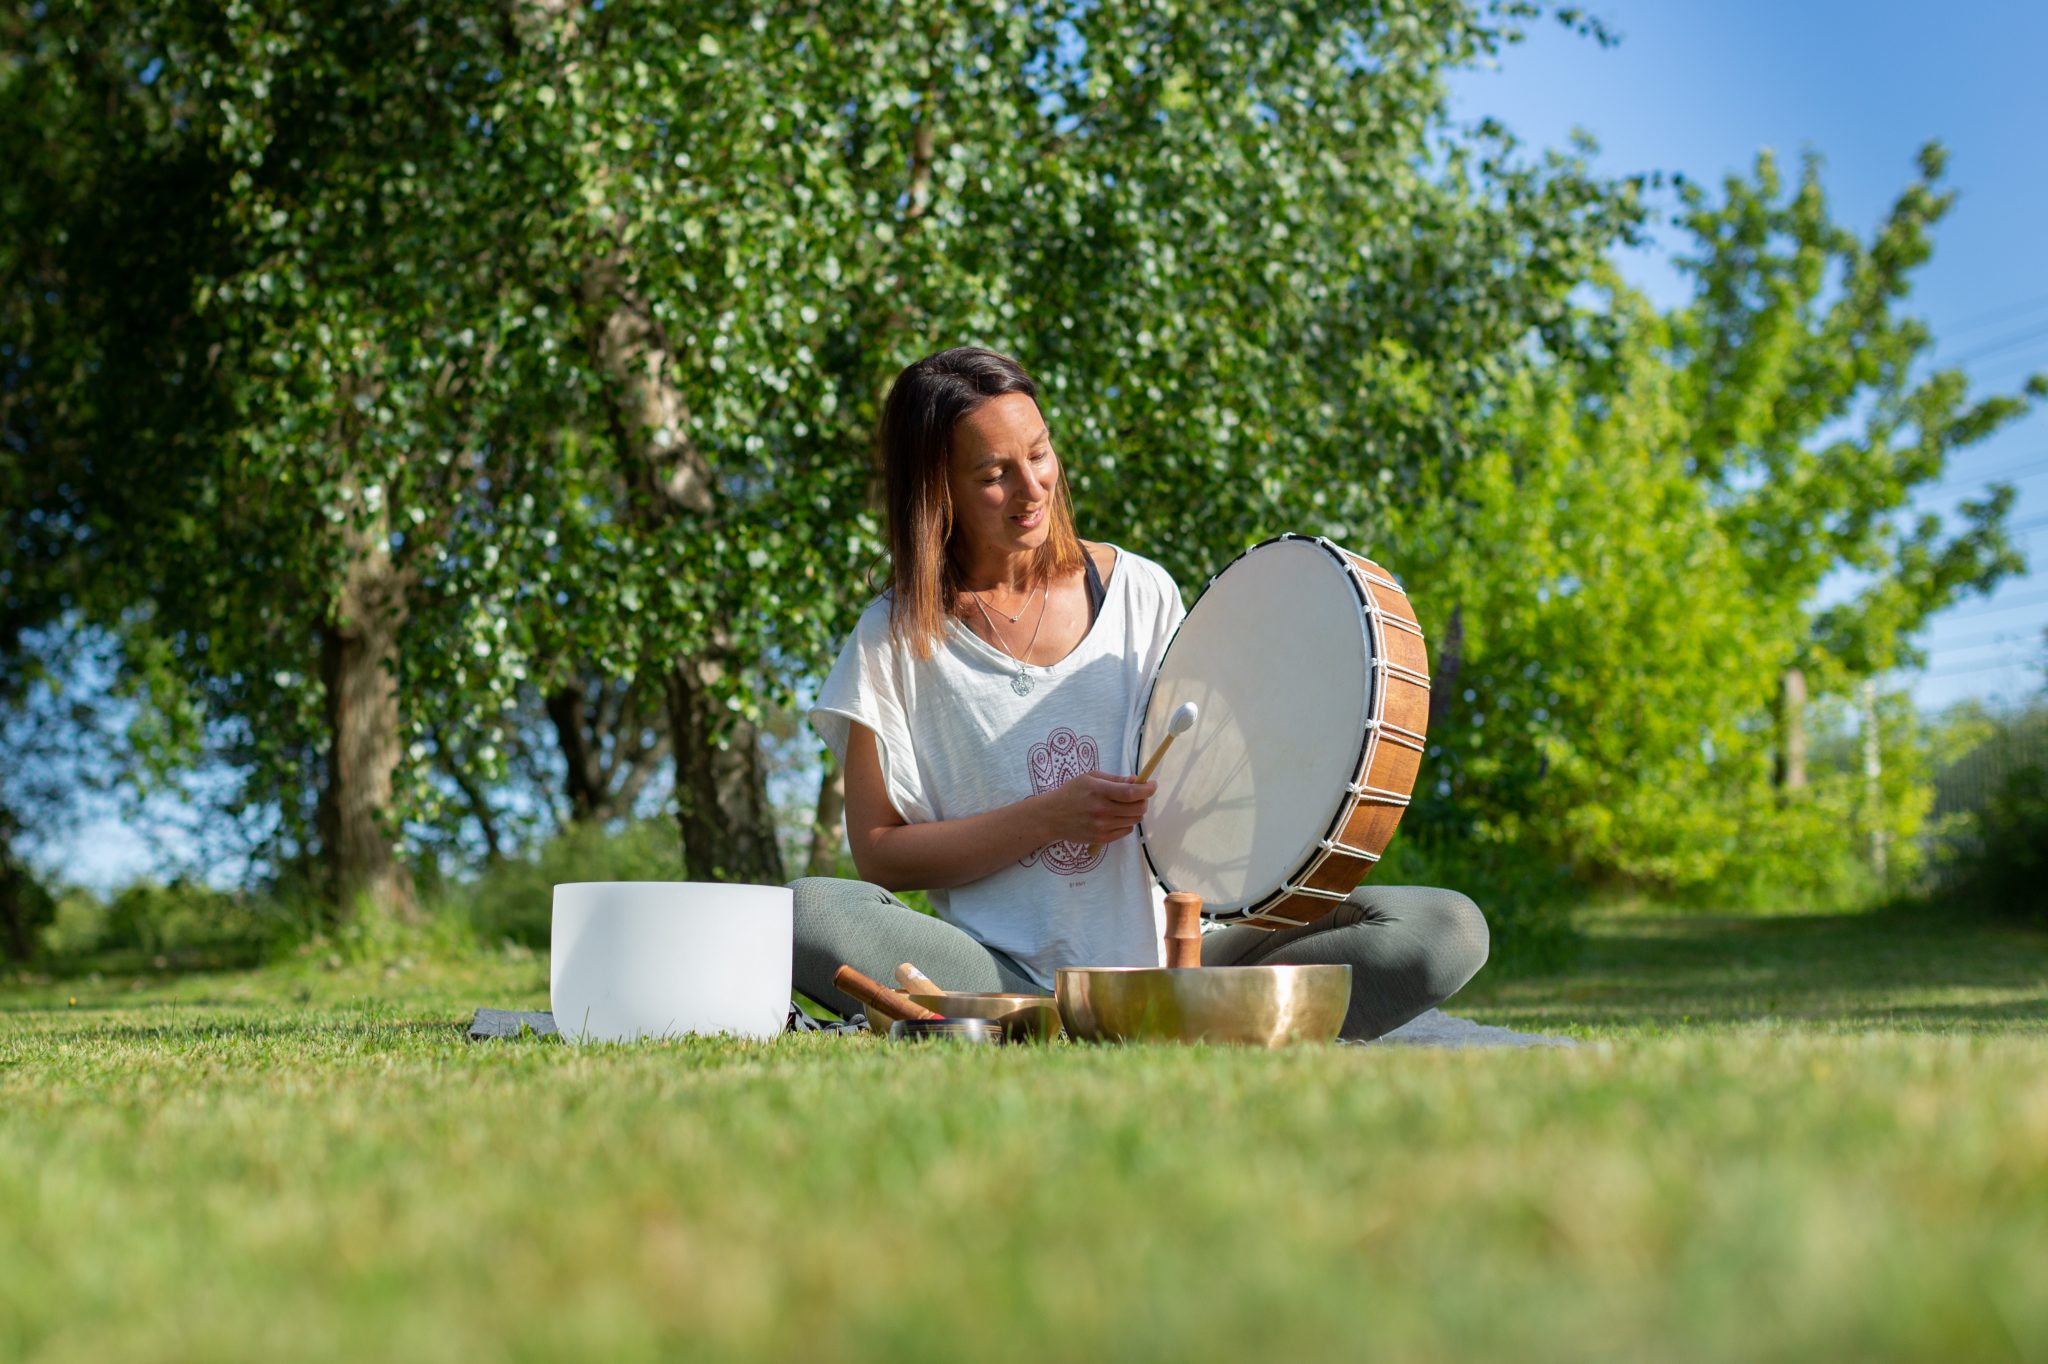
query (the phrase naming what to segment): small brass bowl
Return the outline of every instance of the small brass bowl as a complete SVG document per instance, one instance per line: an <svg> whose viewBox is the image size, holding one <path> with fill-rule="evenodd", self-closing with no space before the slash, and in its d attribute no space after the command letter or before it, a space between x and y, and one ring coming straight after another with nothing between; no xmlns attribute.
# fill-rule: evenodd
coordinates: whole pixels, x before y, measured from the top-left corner
<svg viewBox="0 0 2048 1364"><path fill-rule="evenodd" d="M1352 986L1350 965L1298 965L1182 968L1060 968L1056 974L1056 1002L1068 1032L1079 1041L1163 1041L1234 1043L1273 1048L1297 1042L1328 1043L1337 1039L1347 1010Z"/></svg>
<svg viewBox="0 0 2048 1364"><path fill-rule="evenodd" d="M1053 996L1021 993L962 993L945 994L912 993L908 996L915 1002L950 1018L976 1018L1001 1023L1005 1041L1050 1041L1059 1035L1063 1026ZM864 1006L871 1030L881 1036L889 1036L891 1020L870 1006Z"/></svg>
<svg viewBox="0 0 2048 1364"><path fill-rule="evenodd" d="M1058 1036L1063 1028L1054 996L1022 993L962 993L941 994L912 993L909 997L916 1003L952 1018L982 1018L1002 1024L1006 1041L1049 1041Z"/></svg>

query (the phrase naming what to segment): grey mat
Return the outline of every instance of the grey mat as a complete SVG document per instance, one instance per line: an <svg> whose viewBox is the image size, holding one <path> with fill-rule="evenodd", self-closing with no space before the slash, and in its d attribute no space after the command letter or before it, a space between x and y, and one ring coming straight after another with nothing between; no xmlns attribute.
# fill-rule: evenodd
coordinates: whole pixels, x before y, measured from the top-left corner
<svg viewBox="0 0 2048 1364"><path fill-rule="evenodd" d="M558 1030L551 1013L546 1011L525 1011L478 1008L467 1033L467 1038L472 1041L494 1038L520 1037L527 1028L539 1036L555 1035Z"/></svg>
<svg viewBox="0 0 2048 1364"><path fill-rule="evenodd" d="M1526 1048L1543 1046L1572 1047L1579 1045L1575 1040L1556 1036L1520 1033L1504 1027L1482 1024L1432 1009L1399 1028L1361 1045L1385 1044L1455 1048L1494 1047Z"/></svg>
<svg viewBox="0 0 2048 1364"><path fill-rule="evenodd" d="M1522 1033L1445 1014L1440 1010L1431 1010L1398 1029L1362 1046L1384 1044L1454 1048L1493 1047L1577 1046L1573 1039ZM552 1014L544 1011L519 1011L478 1008L466 1036L471 1040L519 1037L528 1029L540 1037L558 1033ZM798 1011L791 1012L795 1026L804 1030L840 1031L829 1026L822 1027ZM865 1028L864 1018L843 1030L854 1031Z"/></svg>

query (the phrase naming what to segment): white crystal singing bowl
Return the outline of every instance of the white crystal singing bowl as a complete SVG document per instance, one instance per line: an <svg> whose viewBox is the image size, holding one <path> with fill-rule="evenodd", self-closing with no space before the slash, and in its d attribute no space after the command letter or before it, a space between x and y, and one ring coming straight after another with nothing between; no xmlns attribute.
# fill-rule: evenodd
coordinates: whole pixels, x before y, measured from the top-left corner
<svg viewBox="0 0 2048 1364"><path fill-rule="evenodd" d="M714 1033L767 1040L784 1030L791 999L793 939L791 890L780 886L667 882L562 883L554 888L550 964L551 1008L561 1035L572 1041L620 1041Z"/></svg>

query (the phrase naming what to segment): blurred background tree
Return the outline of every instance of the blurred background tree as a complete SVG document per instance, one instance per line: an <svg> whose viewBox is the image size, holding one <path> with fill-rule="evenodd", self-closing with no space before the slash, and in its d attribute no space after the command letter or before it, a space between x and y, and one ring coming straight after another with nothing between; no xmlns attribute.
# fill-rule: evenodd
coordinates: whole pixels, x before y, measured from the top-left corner
<svg viewBox="0 0 2048 1364"><path fill-rule="evenodd" d="M1559 877L1746 895L1735 875L1810 887L1866 860L1869 834L1905 849L1931 799L1929 740L1897 700L1862 694L1932 610L2019 567L2001 529L2011 492L1990 488L1957 530L1903 516L1910 495L2026 404L2023 394L1970 401L1958 374L1908 377L1930 340L1902 302L1945 208L1938 148L1868 244L1831 222L1814 162L1788 188L1768 158L1715 194L1679 186L1695 301L1661 316L1614 280L1608 253L1635 239L1657 184L1592 176L1576 152L1529 155L1503 127L1452 128L1443 83L1547 14L1604 39L1578 12L1530 3L1030 4L992 8L500 5L11 4L0 106L15 168L0 191L0 487L7 524L0 705L25 708L52 631L112 648L111 687L132 701L122 780L177 789L245 829L251 878L314 893L329 921L413 910L418 880L524 857L571 824L576 848L665 802L680 875L768 880L839 865L837 775L790 720L873 591L883 543L871 433L890 378L923 353L971 340L1023 358L1067 460L1085 531L1160 559L1191 594L1245 544L1283 530L1315 531L1382 556L1411 583L1438 653L1434 753L1410 834L1446 880L1484 856ZM796 780L817 782L809 816L777 821ZM1844 744L1878 735L1876 781ZM1838 573L1864 586L1820 603Z"/></svg>

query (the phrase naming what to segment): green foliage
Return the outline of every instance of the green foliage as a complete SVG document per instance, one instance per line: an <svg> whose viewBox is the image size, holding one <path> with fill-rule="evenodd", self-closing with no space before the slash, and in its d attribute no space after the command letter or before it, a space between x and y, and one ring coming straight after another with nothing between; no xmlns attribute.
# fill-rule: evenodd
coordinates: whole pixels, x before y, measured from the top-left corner
<svg viewBox="0 0 2048 1364"><path fill-rule="evenodd" d="M0 116L21 163L0 194L0 310L9 400L0 410L0 704L19 696L21 630L62 617L113 632L138 709L132 778L166 780L212 757L240 781L224 803L276 829L270 862L298 870L338 856L344 796L421 860L512 778L519 706L571 676L660 681L687 668L710 698L704 732L671 735L680 761L772 722L823 668L867 598L880 546L870 439L884 385L904 362L962 340L1010 349L1037 371L1086 531L1159 557L1190 589L1249 542L1283 529L1315 531L1378 554L1411 585L1437 651L1440 702L1414 824L1431 876L1484 889L1512 922L1553 872L1745 903L1879 893L1858 878L1874 831L1908 877L1924 802L1923 738L1886 703L1883 787L1871 802L1850 753L1829 754L1803 792L1772 787L1781 679L1802 668L1823 712L1864 679L1918 660L1911 637L1932 612L2020 567L2004 528L2012 488L1991 487L1951 524L1906 510L1954 457L2027 409L1925 364L1932 338L1904 306L1950 202L1938 146L1867 239L1834 221L1815 158L1678 191L1694 297L1661 317L1615 281L1605 253L1637 233L1647 182L1602 180L1575 154L1528 155L1504 128L1447 121L1444 73L1497 55L1544 6L1502 2L1029 4L921 14L871 0L771 14L745 5L454 5L376 10L325 0L266 7L55 1L0 10L10 52ZM455 917L530 942L545 922L539 873ZM486 872L485 882L567 865L559 849ZM341 702L392 685L397 713ZM334 762L350 716L367 760ZM1555 17L1603 42L1600 23L1567 6Z"/></svg>
<svg viewBox="0 0 2048 1364"><path fill-rule="evenodd" d="M1910 378L1930 342L1924 325L1897 312L1949 199L1935 190L1942 155L1931 147L1886 222L1867 245L1831 221L1814 161L1789 193L1766 155L1751 178L1730 177L1718 202L1696 186L1684 191L1695 299L1660 317L1603 269L1600 329L1581 352L1524 374L1508 387L1491 444L1399 512L1388 530L1435 646L1438 714L1420 804L1424 821L1467 827L1475 840L1513 843L1589 882L1647 884L1725 907L1866 903L1913 882L1930 794L1929 734L1893 696L1880 715L1881 779L1873 802L1839 701L1864 678L1915 658L1909 638L1934 611L2022 566L2004 530L2010 487L1964 507L1960 527L1900 516L1913 492L1940 478L1949 458L2027 410L2023 395L1970 399L1959 373ZM1786 734L1773 717L1784 675L1802 667L1818 694L1803 722L1822 727L1807 788L1778 789L1772 777ZM1820 584L1847 569L1867 585L1846 601L1820 605ZM1887 847L1889 887L1869 872L1872 833Z"/></svg>
<svg viewBox="0 0 2048 1364"><path fill-rule="evenodd" d="M284 902L267 895L218 891L189 880L180 879L167 882L137 881L106 897L75 888L58 897L42 941L57 965L74 970L90 965L120 969L138 966L190 968L254 963L293 939L295 924Z"/></svg>
<svg viewBox="0 0 2048 1364"><path fill-rule="evenodd" d="M2015 918L2048 927L2048 766L2029 764L2009 769L1987 802L1970 817L1970 827L1948 885L1960 903L1994 914Z"/></svg>
<svg viewBox="0 0 2048 1364"><path fill-rule="evenodd" d="M493 863L470 882L449 885L432 901L431 917L467 925L481 942L507 941L545 949L551 932L553 886L565 882L613 880L680 880L685 876L671 823L648 820L632 822L616 833L590 825L573 825L527 854Z"/></svg>
<svg viewBox="0 0 2048 1364"><path fill-rule="evenodd" d="M1947 152L1931 143L1918 154L1918 177L1903 190L1868 243L1832 220L1821 182L1819 157L1806 157L1797 186L1787 187L1771 154L1761 153L1751 178L1727 177L1719 203L1697 184L1684 187L1682 224L1697 239L1697 254L1680 260L1696 280L1696 299L1671 318L1668 357L1681 381L1687 457L1722 509L1721 523L1743 550L1745 596L1811 612L1811 637L1799 639L1804 662L1837 679L1867 676L1920 659L1909 639L1934 611L2025 567L2003 524L2014 495L2011 485L1995 485L1960 509L1960 527L1951 529L1936 515L1903 516L1915 492L1940 480L1951 457L2026 414L2036 383L2017 393L1974 396L1962 371L1925 367L1934 340L1924 322L1902 311L1915 273L1932 254L1933 232L1955 199L1940 188ZM1816 611L1811 599L1824 580L1843 567L1865 574L1866 587L1847 602Z"/></svg>
<svg viewBox="0 0 2048 1364"><path fill-rule="evenodd" d="M1565 338L1570 288L1638 215L1633 186L1600 183L1568 158L1527 164L1501 129L1454 134L1444 120L1442 72L1494 53L1534 9L1520 4L1028 5L933 14L913 25L892 5L838 5L773 17L740 6L444 7L427 14L306 1L279 9L52 4L22 18L21 126L79 129L61 148L39 138L12 222L49 251L15 262L25 284L61 298L59 340L90 362L49 369L42 448L67 460L82 525L134 547L106 570L105 620L131 609L167 647L137 659L153 696L212 718L247 780L246 799L278 808L287 840L317 845L331 720L321 640L388 629L405 728L387 822L460 818L426 777L436 757L501 781L508 713L521 682L588 665L616 678L706 655L724 717L754 719L825 662L864 603L863 575L881 548L868 445L883 384L908 359L972 339L1017 351L1041 374L1088 525L1159 554L1190 583L1251 540L1283 526L1353 527L1386 505L1398 479L1454 458L1533 331Z"/></svg>
<svg viewBox="0 0 2048 1364"><path fill-rule="evenodd" d="M1486 838L1469 829L1461 831L1429 826L1419 819L1412 828L1406 825L1372 873L1372 884L1450 886L1471 898L1486 918L1490 942L1485 977L1516 977L1565 970L1576 954L1578 940L1571 923L1587 899L1586 888L1574 883L1565 865L1545 859L1532 847Z"/></svg>

